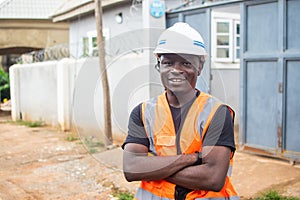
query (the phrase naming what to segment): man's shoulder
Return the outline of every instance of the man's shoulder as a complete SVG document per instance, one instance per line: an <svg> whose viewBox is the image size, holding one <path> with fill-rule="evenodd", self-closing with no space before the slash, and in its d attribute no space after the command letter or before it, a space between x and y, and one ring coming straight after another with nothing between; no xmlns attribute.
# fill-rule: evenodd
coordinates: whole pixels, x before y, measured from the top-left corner
<svg viewBox="0 0 300 200"><path fill-rule="evenodd" d="M149 106L150 105L155 105L157 103L158 99L162 98L166 98L166 94L164 93L161 94L150 98L151 99L146 100L143 102L141 103L144 104L145 104Z"/></svg>

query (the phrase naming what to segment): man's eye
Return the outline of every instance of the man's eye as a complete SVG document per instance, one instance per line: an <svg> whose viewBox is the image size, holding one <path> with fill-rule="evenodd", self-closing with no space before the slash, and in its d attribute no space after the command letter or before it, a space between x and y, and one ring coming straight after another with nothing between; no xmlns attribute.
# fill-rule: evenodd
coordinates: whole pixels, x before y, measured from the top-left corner
<svg viewBox="0 0 300 200"><path fill-rule="evenodd" d="M182 65L185 66L190 67L192 64L189 62L183 62Z"/></svg>
<svg viewBox="0 0 300 200"><path fill-rule="evenodd" d="M173 64L173 62L167 61L161 63L164 65L167 66L172 66Z"/></svg>

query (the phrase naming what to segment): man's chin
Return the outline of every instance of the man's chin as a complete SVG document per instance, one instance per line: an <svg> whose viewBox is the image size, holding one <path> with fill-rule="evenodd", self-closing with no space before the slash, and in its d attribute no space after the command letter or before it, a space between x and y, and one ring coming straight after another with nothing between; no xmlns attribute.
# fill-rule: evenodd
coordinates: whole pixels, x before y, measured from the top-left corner
<svg viewBox="0 0 300 200"><path fill-rule="evenodd" d="M188 90L180 88L170 88L169 91L170 89L171 93L177 96L185 95L191 91L189 90Z"/></svg>

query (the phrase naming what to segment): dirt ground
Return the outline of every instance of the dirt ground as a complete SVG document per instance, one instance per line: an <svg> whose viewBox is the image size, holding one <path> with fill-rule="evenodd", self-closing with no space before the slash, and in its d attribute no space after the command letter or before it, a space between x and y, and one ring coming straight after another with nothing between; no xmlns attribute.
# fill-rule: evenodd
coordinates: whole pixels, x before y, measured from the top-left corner
<svg viewBox="0 0 300 200"><path fill-rule="evenodd" d="M124 179L122 172L122 150L118 148L94 154L89 154L80 140L70 141L66 139L66 133L60 131L51 127L43 127L31 128L14 124L7 122L11 119L9 115L5 115L0 111L0 200L51 200L55 199L60 200L92 200L96 199L107 200L117 199L112 194L116 191L123 191L134 192L138 184L137 182L129 183ZM287 162L279 160L247 154L242 152L237 152L235 156L235 163L232 178L235 185L242 199L249 199L257 195L261 192L271 189L275 189L284 195L291 196L300 197L300 169L299 165L292 166Z"/></svg>

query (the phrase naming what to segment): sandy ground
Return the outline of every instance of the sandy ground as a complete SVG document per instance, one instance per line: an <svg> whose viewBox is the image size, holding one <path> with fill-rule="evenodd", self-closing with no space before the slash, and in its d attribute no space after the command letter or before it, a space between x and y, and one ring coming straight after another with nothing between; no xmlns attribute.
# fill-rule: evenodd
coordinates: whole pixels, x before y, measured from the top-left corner
<svg viewBox="0 0 300 200"><path fill-rule="evenodd" d="M89 154L80 140L68 141L65 133L51 127L45 127L31 128L6 122L10 119L10 116L4 116L0 112L0 200L51 200L55 199L60 200L95 200L93 199L110 200L115 199L112 194L115 190L122 191L134 192L138 184L137 182L129 183L124 179L122 172L122 150L117 148L99 153ZM287 162L279 160L247 154L242 152L236 152L232 179L242 199L249 199L257 195L262 192L273 188L285 195L290 196L300 197L300 169L299 165L292 166Z"/></svg>

